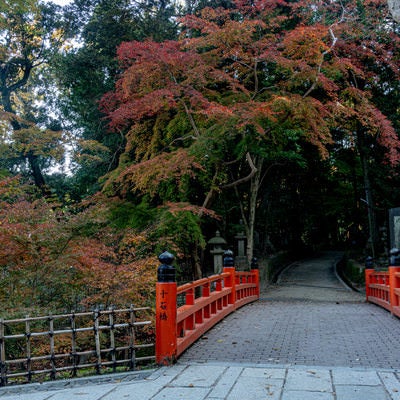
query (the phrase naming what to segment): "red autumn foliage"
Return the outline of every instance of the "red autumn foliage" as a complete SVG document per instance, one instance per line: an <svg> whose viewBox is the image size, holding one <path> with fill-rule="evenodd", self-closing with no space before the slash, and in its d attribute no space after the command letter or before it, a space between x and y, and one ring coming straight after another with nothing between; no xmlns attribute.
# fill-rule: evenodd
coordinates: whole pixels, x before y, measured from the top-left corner
<svg viewBox="0 0 400 400"><path fill-rule="evenodd" d="M151 305L154 294L157 262L152 252L134 251L139 248L143 250L147 237L128 230L116 231L107 227L108 209L99 198L88 201L88 205L80 204L80 211L61 209L40 199L36 199L23 190L24 186L18 183L17 178L0 180L0 269L1 276L0 293L3 313L11 314L16 310L29 310L34 313L33 306L41 310L60 311L68 311L85 306L93 306L97 304L122 306L137 305Z"/></svg>

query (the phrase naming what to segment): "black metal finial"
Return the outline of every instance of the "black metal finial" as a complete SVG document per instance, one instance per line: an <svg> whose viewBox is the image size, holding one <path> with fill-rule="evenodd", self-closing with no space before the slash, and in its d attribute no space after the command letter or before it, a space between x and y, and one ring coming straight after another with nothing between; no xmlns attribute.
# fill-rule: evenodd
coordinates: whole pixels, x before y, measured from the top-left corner
<svg viewBox="0 0 400 400"><path fill-rule="evenodd" d="M234 267L234 262L233 251L231 250L227 250L224 252L223 261L223 266L226 267Z"/></svg>
<svg viewBox="0 0 400 400"><path fill-rule="evenodd" d="M365 261L365 268L368 269L373 269L373 258L370 256L368 256Z"/></svg>
<svg viewBox="0 0 400 400"><path fill-rule="evenodd" d="M158 268L157 271L157 278L158 282L175 282L175 268L171 265L175 258L174 255L166 251L165 251L161 254L160 254L158 258L161 264Z"/></svg>
<svg viewBox="0 0 400 400"><path fill-rule="evenodd" d="M258 260L256 257L253 257L251 260L251 269L259 269Z"/></svg>

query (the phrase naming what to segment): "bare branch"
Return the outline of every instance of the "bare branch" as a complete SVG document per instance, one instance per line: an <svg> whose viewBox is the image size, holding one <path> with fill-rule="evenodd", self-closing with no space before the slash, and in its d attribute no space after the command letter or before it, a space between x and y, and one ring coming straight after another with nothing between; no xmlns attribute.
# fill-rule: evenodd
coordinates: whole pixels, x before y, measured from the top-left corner
<svg viewBox="0 0 400 400"><path fill-rule="evenodd" d="M235 187L250 180L257 172L257 170L249 153L247 151L246 155L246 159L251 169L251 171L247 176L230 183L220 186L221 189L226 189L230 188Z"/></svg>
<svg viewBox="0 0 400 400"><path fill-rule="evenodd" d="M217 191L215 184L217 180L219 172L219 169L217 168L212 180L211 188L207 194L207 195L202 205L201 210L199 214L200 218L203 214L205 209L209 208L209 206L214 196Z"/></svg>
<svg viewBox="0 0 400 400"><path fill-rule="evenodd" d="M322 65L324 61L326 55L330 53L334 48L336 44L337 40L337 38L334 33L333 30L333 26L338 24L342 22L344 19L344 15L345 11L343 7L342 14L342 15L340 19L329 27L329 33L331 37L332 41L331 46L326 50L322 53L321 61L318 66L315 80L311 86L302 97L304 98L308 96L315 88L319 80L319 74L321 73Z"/></svg>
<svg viewBox="0 0 400 400"><path fill-rule="evenodd" d="M183 142L189 139L195 140L199 139L198 138L192 135L186 135L188 136L179 137L170 142L169 146L170 146L176 142L181 141Z"/></svg>
<svg viewBox="0 0 400 400"><path fill-rule="evenodd" d="M187 106L186 102L182 99L180 99L180 100L184 107L186 113L188 117L194 131L197 137L201 136L200 135L200 132L195 122L192 114Z"/></svg>
<svg viewBox="0 0 400 400"><path fill-rule="evenodd" d="M189 121L197 137L199 137L200 136L200 132L194 120L193 116L188 107L185 101L181 98L179 98L179 100L183 106L185 110L185 112L189 119ZM165 63L164 63L166 67L173 82L177 85L178 85L178 83L175 76L174 75L170 70L167 64Z"/></svg>

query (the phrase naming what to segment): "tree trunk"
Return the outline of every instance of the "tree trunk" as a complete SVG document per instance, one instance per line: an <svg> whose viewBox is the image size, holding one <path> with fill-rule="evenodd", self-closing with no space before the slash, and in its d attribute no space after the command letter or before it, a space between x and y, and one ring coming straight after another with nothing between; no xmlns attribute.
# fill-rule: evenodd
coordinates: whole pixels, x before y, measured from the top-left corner
<svg viewBox="0 0 400 400"><path fill-rule="evenodd" d="M36 186L41 190L44 195L47 194L46 183L44 177L40 168L38 156L35 155L30 152L29 151L27 158L28 156L28 161L30 166L33 178Z"/></svg>
<svg viewBox="0 0 400 400"><path fill-rule="evenodd" d="M250 263L253 257L254 249L254 234L255 224L257 205L258 195L261 179L261 173L263 165L263 159L260 157L255 157L254 163L256 168L256 170L250 181L250 188L248 208L248 213L246 216L245 208L239 196L237 189L236 190L240 205L242 217L244 224L247 239L246 254L248 262Z"/></svg>
<svg viewBox="0 0 400 400"><path fill-rule="evenodd" d="M373 196L371 188L371 184L369 175L368 156L363 142L364 142L362 137L363 133L358 133L359 148L360 158L362 167L365 195L365 200L367 208L369 231L369 238L371 246L372 257L375 258L379 240L374 205Z"/></svg>
<svg viewBox="0 0 400 400"><path fill-rule="evenodd" d="M37 187L45 197L51 195L48 189L42 172L39 163L39 157L31 152L30 151L26 156L29 164L34 182ZM4 110L9 113L15 115L12 105L11 100L11 93L9 89L3 88L1 95L2 102ZM21 130L24 126L15 118L13 118L10 123L14 131Z"/></svg>
<svg viewBox="0 0 400 400"><path fill-rule="evenodd" d="M199 255L199 247L196 245L193 250L192 256L194 264L193 267L194 267L193 270L194 280L197 280L202 278L202 272L201 259Z"/></svg>

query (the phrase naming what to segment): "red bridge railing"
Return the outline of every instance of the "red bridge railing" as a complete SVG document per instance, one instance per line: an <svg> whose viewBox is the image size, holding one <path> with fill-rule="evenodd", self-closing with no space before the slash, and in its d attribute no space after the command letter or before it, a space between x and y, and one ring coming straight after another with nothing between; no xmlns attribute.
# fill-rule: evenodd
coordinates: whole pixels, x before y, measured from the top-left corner
<svg viewBox="0 0 400 400"><path fill-rule="evenodd" d="M224 261L223 273L205 278L177 287L175 280L175 271L171 264L174 257L168 253L163 253L160 257L161 265L158 270L158 280L156 290L156 363L166 365L171 364L191 345L207 331L228 315L244 305L259 299L259 273L256 263L252 263L252 268L250 272L243 272L235 271L232 257L227 257Z"/></svg>
<svg viewBox="0 0 400 400"><path fill-rule="evenodd" d="M400 267L396 267L390 266L387 271L376 271L372 269L365 269L366 293L366 298L368 302L374 303L388 310L393 314L400 318Z"/></svg>

